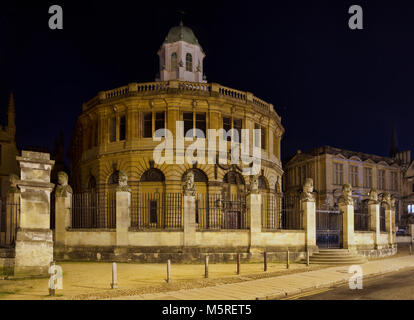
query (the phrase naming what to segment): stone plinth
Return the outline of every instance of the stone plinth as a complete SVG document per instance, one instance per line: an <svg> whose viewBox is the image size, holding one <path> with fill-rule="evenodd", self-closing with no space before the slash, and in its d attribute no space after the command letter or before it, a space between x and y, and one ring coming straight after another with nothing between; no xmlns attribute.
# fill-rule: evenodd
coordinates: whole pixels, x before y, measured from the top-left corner
<svg viewBox="0 0 414 320"><path fill-rule="evenodd" d="M348 249L351 251L355 251L354 226L354 206L352 205L343 204L339 204L339 209L343 214L343 248Z"/></svg>
<svg viewBox="0 0 414 320"><path fill-rule="evenodd" d="M183 240L183 246L192 246L196 245L196 224L195 217L196 213L195 196L188 196L184 195L184 210L183 225L184 229Z"/></svg>
<svg viewBox="0 0 414 320"><path fill-rule="evenodd" d="M131 205L131 193L128 191L117 191L116 194L116 242L117 246L127 246L129 243L128 235L129 229L131 225L130 211Z"/></svg>
<svg viewBox="0 0 414 320"><path fill-rule="evenodd" d="M53 244L52 233L50 229L50 194L53 190L54 184L50 183L50 173L55 162L50 159L50 155L45 153L22 151L22 157L16 157L21 169L21 180L17 183L21 193L20 225L17 233L15 255L15 276L24 275L24 276L47 275L50 262L53 260Z"/></svg>
<svg viewBox="0 0 414 320"><path fill-rule="evenodd" d="M261 203L262 199L260 194L251 193L247 197L246 202L247 200L247 207L249 214L250 238L250 252L257 251L255 248L258 248L262 246L261 235L262 227L261 218Z"/></svg>

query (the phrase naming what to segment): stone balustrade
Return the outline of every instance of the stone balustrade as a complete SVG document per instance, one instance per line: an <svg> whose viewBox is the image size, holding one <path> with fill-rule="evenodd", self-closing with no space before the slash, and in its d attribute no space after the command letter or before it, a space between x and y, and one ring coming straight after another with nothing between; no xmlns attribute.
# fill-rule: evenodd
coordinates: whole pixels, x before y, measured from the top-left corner
<svg viewBox="0 0 414 320"><path fill-rule="evenodd" d="M246 104L251 104L257 107L261 110L275 112L272 104L267 103L263 100L256 97L250 93L230 88L214 83L199 83L173 80L170 81L151 82L143 83L134 83L116 89L100 92L97 97L93 98L84 104L83 110L87 110L102 102L123 97L132 96L139 96L155 94L163 92L173 92L173 90L179 90L175 92L186 93L211 96L216 95L227 98Z"/></svg>

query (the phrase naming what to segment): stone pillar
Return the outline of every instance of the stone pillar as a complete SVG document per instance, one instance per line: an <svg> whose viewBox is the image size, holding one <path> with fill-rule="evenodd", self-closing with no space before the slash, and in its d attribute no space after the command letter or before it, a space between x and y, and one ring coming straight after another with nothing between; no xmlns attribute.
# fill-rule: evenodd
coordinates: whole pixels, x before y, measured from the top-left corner
<svg viewBox="0 0 414 320"><path fill-rule="evenodd" d="M255 251L254 247L261 247L261 232L262 226L261 217L262 219L261 212L261 204L262 200L261 198L261 194L257 193L251 193L247 195L246 203L247 201L247 207L249 214L249 220L248 220L250 228L250 252Z"/></svg>
<svg viewBox="0 0 414 320"><path fill-rule="evenodd" d="M315 202L309 201L303 201L302 204L303 216L304 228L306 232L305 241L306 246L306 250L314 251L316 248L316 209Z"/></svg>
<svg viewBox="0 0 414 320"><path fill-rule="evenodd" d="M116 194L116 242L117 246L125 246L129 245L128 233L131 225L131 217L130 213L131 207L131 192L127 191L117 191Z"/></svg>
<svg viewBox="0 0 414 320"><path fill-rule="evenodd" d="M119 175L118 186L116 192L116 242L117 246L129 246L129 240L128 235L131 224L131 213L130 215L131 207L131 189L128 185L128 177L126 173L122 171L119 171Z"/></svg>
<svg viewBox="0 0 414 320"><path fill-rule="evenodd" d="M66 232L72 225L72 190L68 183L68 175L64 172L58 172L58 181L59 185L56 187L55 194L55 241L57 245L66 246Z"/></svg>
<svg viewBox="0 0 414 320"><path fill-rule="evenodd" d="M395 235L395 200L391 197L390 193L386 192L383 197L383 204L385 208L385 221L386 231L388 235L388 244L389 248L394 248L396 244Z"/></svg>
<svg viewBox="0 0 414 320"><path fill-rule="evenodd" d="M301 207L303 214L303 226L306 233L305 236L305 242L306 250L313 251L317 248L316 243L316 206L315 199L313 191L313 179L307 178L303 187L303 191L301 194Z"/></svg>
<svg viewBox="0 0 414 320"><path fill-rule="evenodd" d="M375 232L374 235L374 243L375 249L379 249L380 239L380 205L377 200L376 204L375 202L368 202L368 211L370 218L370 230Z"/></svg>
<svg viewBox="0 0 414 320"><path fill-rule="evenodd" d="M338 202L339 209L343 215L343 247L351 251L355 251L354 228L354 208L352 194L352 187L348 184L343 184L342 194Z"/></svg>
<svg viewBox="0 0 414 320"><path fill-rule="evenodd" d="M183 226L184 230L183 239L183 246L192 246L196 245L196 223L195 219L196 215L196 211L195 196L191 195L184 195L184 215Z"/></svg>
<svg viewBox="0 0 414 320"><path fill-rule="evenodd" d="M22 276L47 275L50 263L53 259L53 245L52 232L50 229L50 194L55 184L50 183L50 175L54 162L50 158L50 154L27 151L22 151L22 157L15 157L19 163L21 171L21 179L18 183L21 193L20 227L17 233L15 252L15 276Z"/></svg>

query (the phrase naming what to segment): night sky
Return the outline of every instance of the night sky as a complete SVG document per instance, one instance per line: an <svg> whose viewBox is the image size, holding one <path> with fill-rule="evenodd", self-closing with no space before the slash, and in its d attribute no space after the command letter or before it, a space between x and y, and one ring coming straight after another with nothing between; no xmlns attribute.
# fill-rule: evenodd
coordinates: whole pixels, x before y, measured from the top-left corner
<svg viewBox="0 0 414 320"><path fill-rule="evenodd" d="M230 2L194 1L190 3L150 1L51 1L41 2L0 1L0 101L1 119L6 114L9 90L15 93L17 113L18 146L45 146L52 151L54 139L63 131L67 150L76 119L81 111L81 104L95 96L98 91L112 89L133 82L154 81L158 68L157 52L170 28L179 24L182 9L184 24L192 28L206 54L205 71L208 81L250 92L275 106L286 130L282 143L283 158L297 151L325 145L388 156L393 122L396 127L400 149L414 149L413 131L414 107L414 7L411 2L385 1L269 1ZM363 30L350 30L348 26L348 8L353 4L361 5L364 11ZM56 3L63 7L63 30L50 30L48 8Z"/></svg>

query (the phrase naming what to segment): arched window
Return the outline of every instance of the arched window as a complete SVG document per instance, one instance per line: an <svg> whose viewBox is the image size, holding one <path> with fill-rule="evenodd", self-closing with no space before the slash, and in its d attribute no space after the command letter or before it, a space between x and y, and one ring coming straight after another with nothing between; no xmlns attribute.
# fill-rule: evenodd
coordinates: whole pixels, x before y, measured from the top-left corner
<svg viewBox="0 0 414 320"><path fill-rule="evenodd" d="M175 52L171 54L171 70L169 71L176 71L177 67L177 55Z"/></svg>
<svg viewBox="0 0 414 320"><path fill-rule="evenodd" d="M265 177L261 175L261 176L258 177L258 185L259 189L266 190L269 188L267 186L268 184Z"/></svg>
<svg viewBox="0 0 414 320"><path fill-rule="evenodd" d="M154 168L150 168L152 169L149 169L142 174L140 181L143 182L163 182L165 181L165 177L161 170Z"/></svg>
<svg viewBox="0 0 414 320"><path fill-rule="evenodd" d="M112 173L108 180L108 184L111 185L118 184L119 178L119 172L117 169L116 171Z"/></svg>
<svg viewBox="0 0 414 320"><path fill-rule="evenodd" d="M190 53L187 53L186 56L186 71L191 71L192 73L193 69L192 56Z"/></svg>
<svg viewBox="0 0 414 320"><path fill-rule="evenodd" d="M201 170L196 168L192 168L194 169L187 170L182 176L181 181L184 182L186 181L186 176L189 171L192 171L194 175L194 182L203 182L207 183L208 182L208 178L206 174Z"/></svg>

